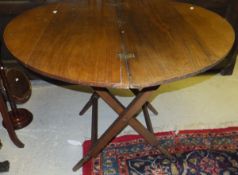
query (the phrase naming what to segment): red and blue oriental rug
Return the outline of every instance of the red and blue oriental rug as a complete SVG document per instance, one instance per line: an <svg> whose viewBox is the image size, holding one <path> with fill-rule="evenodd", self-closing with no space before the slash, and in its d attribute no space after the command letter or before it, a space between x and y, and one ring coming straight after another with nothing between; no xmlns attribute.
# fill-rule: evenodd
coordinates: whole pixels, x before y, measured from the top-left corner
<svg viewBox="0 0 238 175"><path fill-rule="evenodd" d="M172 154L176 157L176 161L171 161L163 155L156 149L152 147L148 144L139 136L134 135L124 136L117 138L104 149L101 154L83 167L83 174L86 175L238 175L238 128L229 128L224 129L193 131L182 131L177 134L174 132L157 133L156 135L160 141L160 145L167 149ZM87 140L84 144L84 154L89 149L91 142Z"/></svg>

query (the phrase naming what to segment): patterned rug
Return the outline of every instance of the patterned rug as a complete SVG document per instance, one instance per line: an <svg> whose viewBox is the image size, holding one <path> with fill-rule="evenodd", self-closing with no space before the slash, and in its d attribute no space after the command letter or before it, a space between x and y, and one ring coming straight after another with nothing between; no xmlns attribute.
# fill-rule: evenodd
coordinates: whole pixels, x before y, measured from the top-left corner
<svg viewBox="0 0 238 175"><path fill-rule="evenodd" d="M238 128L228 128L224 129L187 131L182 131L177 134L173 132L157 133L156 135L160 142L160 145L168 150L176 159L172 161L167 158L156 149L145 143L145 141L139 136L132 135L128 136L124 136L117 138L104 149L101 154L83 167L83 174L86 175L238 175ZM91 142L87 140L84 144L84 154L89 149Z"/></svg>

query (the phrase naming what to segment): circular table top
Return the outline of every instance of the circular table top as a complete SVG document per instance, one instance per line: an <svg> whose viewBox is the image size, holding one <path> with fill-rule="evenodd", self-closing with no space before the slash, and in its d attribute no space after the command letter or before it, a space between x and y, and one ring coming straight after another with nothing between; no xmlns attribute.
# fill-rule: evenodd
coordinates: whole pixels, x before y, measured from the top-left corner
<svg viewBox="0 0 238 175"><path fill-rule="evenodd" d="M221 61L229 53L234 41L234 31L230 25L226 20L214 13L199 7L187 4L164 0L84 0L78 1L55 3L33 9L24 13L13 20L7 25L4 34L4 38L6 45L12 54L21 62L31 69L46 76L68 82L73 83L91 86L120 88L143 88L163 84L172 81L191 76L206 70Z"/></svg>

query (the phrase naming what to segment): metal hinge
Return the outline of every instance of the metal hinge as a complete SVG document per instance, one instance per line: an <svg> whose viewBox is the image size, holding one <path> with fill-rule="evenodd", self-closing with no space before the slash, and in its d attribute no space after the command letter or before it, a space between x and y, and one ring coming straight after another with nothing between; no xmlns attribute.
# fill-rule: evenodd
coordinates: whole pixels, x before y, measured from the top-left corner
<svg viewBox="0 0 238 175"><path fill-rule="evenodd" d="M135 54L133 53L119 53L118 55L120 59L128 59L135 58Z"/></svg>

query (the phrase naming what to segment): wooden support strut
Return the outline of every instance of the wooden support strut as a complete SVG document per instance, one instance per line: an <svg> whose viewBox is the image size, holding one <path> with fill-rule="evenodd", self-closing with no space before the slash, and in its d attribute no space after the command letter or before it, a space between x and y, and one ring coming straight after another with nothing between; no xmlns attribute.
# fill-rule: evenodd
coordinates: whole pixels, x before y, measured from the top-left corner
<svg viewBox="0 0 238 175"><path fill-rule="evenodd" d="M80 168L88 161L93 157L96 157L107 144L123 129L129 124L131 126L140 134L144 137L147 142L152 145L157 147L162 153L166 155L170 158L172 158L172 157L166 150L159 146L158 147L158 142L154 134L147 130L138 120L134 118L138 112L146 102L153 90L157 89L158 87L150 89L151 88L143 90L138 94L128 106L129 107L125 108L107 89L103 88L93 88L96 93L114 110L119 114L119 116L98 140L95 144L83 158L73 167L73 171L77 171Z"/></svg>
<svg viewBox="0 0 238 175"><path fill-rule="evenodd" d="M92 127L91 136L92 144L96 144L95 143L97 139L98 133L98 100L100 97L95 91L91 96L89 100L82 109L79 114L80 115L84 115L87 110L92 106L92 122L91 129ZM147 101L142 107L142 109L144 116L146 124L148 130L153 133L154 132L153 129L148 110L149 109L156 115L158 114L157 110L152 106L150 102ZM129 89L134 93L132 94L137 95L140 91L136 89Z"/></svg>
<svg viewBox="0 0 238 175"><path fill-rule="evenodd" d="M134 129L141 135L142 135L147 142L152 145L157 147L160 151L169 157L171 157L171 156L166 150L161 147L158 146L158 142L153 133L149 132L136 118L132 118L127 123ZM126 109L120 102L117 98L110 93L111 92L106 89L96 88L94 88L95 91L113 110L119 114L119 118L121 114L129 108L129 105ZM152 87L145 89L138 93L136 97L133 101L136 101L137 96L144 94L145 92L150 93L148 92L152 93L154 90L158 89L159 86L155 86L157 87ZM136 112L134 115L134 117L136 116ZM144 105L146 102L143 104Z"/></svg>
<svg viewBox="0 0 238 175"><path fill-rule="evenodd" d="M83 115L92 105L92 115L91 132L91 138L92 144L93 146L96 142L98 137L98 101L99 97L95 91L91 96L89 100L82 109L79 114L79 115Z"/></svg>
<svg viewBox="0 0 238 175"><path fill-rule="evenodd" d="M156 115L158 114L157 110L148 102L146 102L142 107L142 112L143 110L144 117L146 124L148 130L152 133L154 133L153 127L151 121L150 116L148 110L149 109ZM137 95L141 92L139 90L135 89L129 89L134 93L132 94Z"/></svg>
<svg viewBox="0 0 238 175"><path fill-rule="evenodd" d="M92 144L93 142L92 147L95 144L98 138L98 100L99 96L97 95L98 96L94 96L93 100L92 109L92 123L91 134Z"/></svg>

